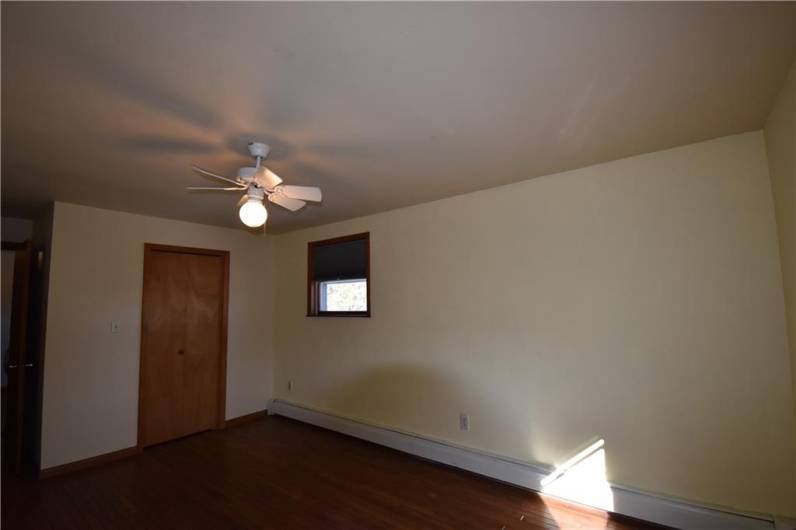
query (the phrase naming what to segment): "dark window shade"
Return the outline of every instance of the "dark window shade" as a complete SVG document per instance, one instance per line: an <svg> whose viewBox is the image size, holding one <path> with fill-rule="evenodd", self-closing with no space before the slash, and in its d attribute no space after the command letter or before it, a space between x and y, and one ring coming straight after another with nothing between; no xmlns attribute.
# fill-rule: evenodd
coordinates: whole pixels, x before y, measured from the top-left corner
<svg viewBox="0 0 796 530"><path fill-rule="evenodd" d="M367 278L367 241L363 239L313 247L313 268L315 281L322 281Z"/></svg>

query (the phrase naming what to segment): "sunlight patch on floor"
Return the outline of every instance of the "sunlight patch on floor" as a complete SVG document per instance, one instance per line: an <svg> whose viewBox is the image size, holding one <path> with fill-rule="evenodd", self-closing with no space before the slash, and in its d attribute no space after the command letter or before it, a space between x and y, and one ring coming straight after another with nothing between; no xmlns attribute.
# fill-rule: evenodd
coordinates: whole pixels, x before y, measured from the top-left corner
<svg viewBox="0 0 796 530"><path fill-rule="evenodd" d="M609 511L614 510L613 495L607 479L604 440L600 439L595 442L566 461L542 481L542 493Z"/></svg>

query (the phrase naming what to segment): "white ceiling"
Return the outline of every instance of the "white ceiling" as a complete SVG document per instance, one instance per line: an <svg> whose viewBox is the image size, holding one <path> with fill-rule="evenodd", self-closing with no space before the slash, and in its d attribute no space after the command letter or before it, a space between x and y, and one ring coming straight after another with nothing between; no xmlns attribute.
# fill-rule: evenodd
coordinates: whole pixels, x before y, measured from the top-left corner
<svg viewBox="0 0 796 530"><path fill-rule="evenodd" d="M240 226L234 207L237 194L186 193L184 185L213 185L190 172L193 163L231 174L248 162L244 147L249 140L264 141L274 146L269 166L289 183L319 185L324 189L324 203L293 214L272 206L268 232L279 232L404 206L677 145L760 128L794 58L795 3L762 4L568 3L166 3L2 3L2 203L4 215L29 216L48 201L57 200L225 226Z"/></svg>

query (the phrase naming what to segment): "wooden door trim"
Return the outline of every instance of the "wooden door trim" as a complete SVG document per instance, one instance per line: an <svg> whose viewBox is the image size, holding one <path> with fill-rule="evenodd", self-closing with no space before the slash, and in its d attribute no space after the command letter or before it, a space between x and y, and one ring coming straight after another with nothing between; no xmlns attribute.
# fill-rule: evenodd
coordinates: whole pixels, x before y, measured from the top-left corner
<svg viewBox="0 0 796 530"><path fill-rule="evenodd" d="M216 422L216 429L223 429L225 425L226 397L226 375L227 353L228 322L229 280L229 270L230 252L225 250L218 250L190 247L186 247L149 243L144 243L144 259L143 278L146 279L147 263L152 253L157 252L163 252L198 255L217 256L223 258L223 270L222 309L221 313L222 325L220 336L220 354L218 376L218 408ZM146 291L142 281L142 296L139 356L139 388L137 446L139 451L144 449L142 435L145 413L145 401L143 397L143 377L145 373L144 336L144 314L146 301L144 295Z"/></svg>

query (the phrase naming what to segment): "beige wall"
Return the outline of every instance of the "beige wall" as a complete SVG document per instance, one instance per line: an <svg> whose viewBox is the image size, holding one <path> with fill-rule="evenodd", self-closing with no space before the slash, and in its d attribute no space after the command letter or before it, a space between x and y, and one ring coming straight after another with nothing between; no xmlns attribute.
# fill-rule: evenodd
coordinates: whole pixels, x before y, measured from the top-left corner
<svg viewBox="0 0 796 530"><path fill-rule="evenodd" d="M52 242L54 204L50 203L33 220L32 240L34 250L37 255L37 260L41 256L41 289L37 299L31 300L34 307L38 306L40 320L39 324L41 332L33 345L37 351L43 352L46 341L46 310L48 306L50 269ZM36 447L34 452L37 466L41 465L42 422L38 423L35 438ZM41 418L43 404L41 399L36 403L37 411L37 417ZM40 363L38 371L39 378L43 381L43 363Z"/></svg>
<svg viewBox="0 0 796 530"><path fill-rule="evenodd" d="M793 514L794 422L784 306L772 200L762 132L754 132L645 155L276 237L275 392L278 398L536 463L557 464L597 436L605 439L609 480L618 484L737 509L782 514ZM306 242L363 231L372 232L372 319L305 318ZM459 412L471 415L471 431L458 431Z"/></svg>
<svg viewBox="0 0 796 530"><path fill-rule="evenodd" d="M794 385L796 389L796 158L796 63L794 63L765 125L764 133L777 221L789 336Z"/></svg>
<svg viewBox="0 0 796 530"><path fill-rule="evenodd" d="M2 217L1 223L2 241L7 242L21 242L31 239L33 234L33 221L26 219L7 217Z"/></svg>
<svg viewBox="0 0 796 530"><path fill-rule="evenodd" d="M230 282L226 417L231 418L264 409L271 394L272 295L270 282L270 241L243 231L142 216L56 202L54 209L44 380L41 467L46 468L136 445L137 428L140 327L144 242L230 250ZM119 334L110 334L111 320L119 321Z"/></svg>

